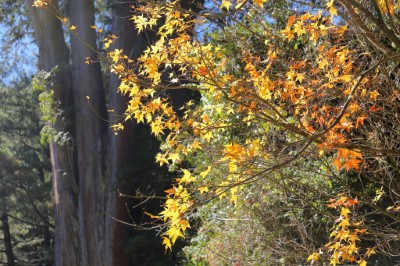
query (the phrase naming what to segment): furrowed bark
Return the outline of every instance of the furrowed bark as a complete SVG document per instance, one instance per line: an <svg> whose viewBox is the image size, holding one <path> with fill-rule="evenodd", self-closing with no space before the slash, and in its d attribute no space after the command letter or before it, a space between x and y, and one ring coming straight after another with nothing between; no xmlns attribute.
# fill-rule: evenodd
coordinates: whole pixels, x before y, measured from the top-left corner
<svg viewBox="0 0 400 266"><path fill-rule="evenodd" d="M31 18L35 34L35 38L39 49L40 63L40 68L48 72L57 67L52 88L55 100L59 105L57 108L62 112L60 116L56 117L56 121L53 126L57 132L63 132L73 138L72 91L71 76L69 62L69 51L66 45L62 28L61 23L54 13L58 13L58 1L52 1L52 5L45 9L32 7L33 0L27 0L26 5L29 14ZM82 265L80 252L79 233L79 225L76 213L78 203L77 198L79 191L77 182L78 178L78 173L75 167L75 153L71 143L61 145L53 141L50 144L50 150L53 178L53 184L55 208L55 265Z"/></svg>
<svg viewBox="0 0 400 266"><path fill-rule="evenodd" d="M95 24L94 3L88 0L71 0L69 6L71 24L76 27L71 37L72 73L72 82L74 102L75 140L77 159L77 167L79 174L79 201L78 208L79 236L81 249L82 265L91 265L96 266L105 265L105 242L109 240L104 238L106 230L105 224L106 216L106 211L105 207L107 199L106 186L106 159L107 123L103 120L107 120L105 96L100 63L85 64L85 57L97 58L96 33L90 26Z"/></svg>

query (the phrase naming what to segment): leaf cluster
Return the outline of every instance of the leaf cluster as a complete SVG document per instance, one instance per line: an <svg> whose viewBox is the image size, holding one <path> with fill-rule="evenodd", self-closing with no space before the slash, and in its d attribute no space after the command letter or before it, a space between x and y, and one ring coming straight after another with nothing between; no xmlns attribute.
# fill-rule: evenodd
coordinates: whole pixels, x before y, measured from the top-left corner
<svg viewBox="0 0 400 266"><path fill-rule="evenodd" d="M359 212L364 218L378 212L379 220L365 219L365 225L370 233L374 227L374 239L365 242L378 247L383 254L390 255L383 245L397 229L398 188L390 185L398 158L396 130L398 107L397 80L396 76L398 57L395 53L397 40L391 33L397 31L377 23L397 19L398 6L390 2L385 7L376 1L379 13L371 18L367 10L361 8L362 1L305 2L304 6L282 18L268 13L269 1L223 1L198 14L195 21L191 12L180 8L179 0L166 3L149 2L136 8L132 20L139 31L154 27L163 18L163 26L154 29L159 37L135 63L119 50L108 50L108 58L111 70L121 79L120 92L130 98L125 118L149 125L154 136L163 136L162 150L156 157L157 162L179 169L181 175L167 192L164 210L156 218L163 220L167 228L163 236L166 249L171 249L177 238L183 237L191 218L208 203L207 208L219 208L229 219L240 220L242 215L249 215L252 222L258 221L249 210L230 219L231 213L222 211L231 207L240 213L248 198L257 190L254 185L265 185L266 202L282 199L291 204L289 209L278 208L274 223L281 223L279 215L303 217L284 222L297 223L300 234L295 236L284 230L283 236L272 237L269 245L292 236L292 241L308 252L322 240L315 237L309 242L304 239L315 234L306 230L332 218L332 212L320 209L321 203L338 193L345 193L359 198L364 204ZM178 113L172 106L165 92L180 89L199 90L203 96L198 106L189 101ZM392 40L392 49L368 33L361 33L362 41L354 37L355 33L371 30L379 30L379 38ZM308 227L303 219L311 214L297 213L309 209L318 215L316 223ZM194 29L210 29L211 33L199 39L190 32ZM233 254L223 257L223 250L211 251L235 264L239 259ZM286 253L282 251L269 254L276 261ZM383 194L384 190L387 196L380 207L378 203ZM368 17L370 23L360 24L362 16ZM386 188L377 195L372 195L381 185ZM192 163L191 169L184 165L186 160ZM209 241L222 239L227 236L217 236ZM217 199L224 203L211 204ZM332 264L341 261L337 256ZM237 238L229 243L240 243ZM114 127L119 129L124 127L120 124ZM376 229L384 223L383 230ZM363 264L364 260L353 259ZM342 224L339 228L349 229ZM222 28L221 20L226 19Z"/></svg>

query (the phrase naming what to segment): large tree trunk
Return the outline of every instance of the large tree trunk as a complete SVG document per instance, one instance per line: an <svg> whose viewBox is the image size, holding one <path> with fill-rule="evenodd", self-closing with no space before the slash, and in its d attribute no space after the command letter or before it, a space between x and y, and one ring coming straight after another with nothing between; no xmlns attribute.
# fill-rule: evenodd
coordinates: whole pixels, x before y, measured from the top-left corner
<svg viewBox="0 0 400 266"><path fill-rule="evenodd" d="M109 146L109 175L108 192L110 197L107 203L107 208L109 219L107 219L107 239L112 239L106 244L109 245L107 257L107 265L130 265L129 257L122 247L127 240L131 229L122 223L115 221L129 221L129 216L126 206L126 199L117 196L118 189L122 193L131 194L133 190L132 186L128 186L120 187L121 181L128 179L127 172L123 170L134 160L132 152L135 148L133 144L134 132L134 128L133 123L129 122L125 124L125 130L115 135L110 127L109 134L110 139ZM118 37L113 45L114 49L121 49L133 58L137 58L145 47L146 40L139 37L132 26L132 23L126 18L130 15L130 4L116 0L111 1L112 17L114 18L112 24L112 33ZM119 85L119 81L117 75L111 75L110 79L109 104L109 109L114 110L109 117L111 125L119 120L125 111L127 106L128 98L122 96L117 93L117 89Z"/></svg>
<svg viewBox="0 0 400 266"><path fill-rule="evenodd" d="M78 202L79 189L77 184L78 176L76 169L76 163L75 153L71 142L61 145L52 141L50 144L50 151L52 167L55 210L55 259L56 265L82 265L80 250L81 250L79 239L79 224L76 213ZM50 11L32 7L33 0L26 0L26 6L32 21L35 34L35 38L39 49L40 61L40 68L48 72L57 67L52 88L54 95L55 101L59 103L58 109L62 112L62 116L57 117L54 127L57 132L63 132L73 139L72 91L70 67L69 64L69 51L66 45L63 32L60 21L53 13L58 13L58 8L57 1L52 1L52 5L49 5Z"/></svg>
<svg viewBox="0 0 400 266"><path fill-rule="evenodd" d="M107 200L106 185L106 159L107 123L103 120L107 120L105 96L102 80L102 75L99 63L85 64L85 57L97 58L96 33L90 26L95 24L94 5L93 1L85 0L70 0L70 21L76 28L77 36L71 35L72 67L72 78L74 101L75 133L75 141L77 156L77 166L79 174L79 187L80 191L79 198L78 216L80 228L80 242L83 265L105 265L105 241L110 241L105 236L106 226L105 228L106 212L105 205Z"/></svg>
<svg viewBox="0 0 400 266"><path fill-rule="evenodd" d="M10 266L14 266L15 264L14 256L12 248L11 234L10 232L8 218L8 214L5 212L3 212L1 216L1 226L3 234L3 238L4 242L5 250L7 261L7 265Z"/></svg>
<svg viewBox="0 0 400 266"><path fill-rule="evenodd" d="M124 130L116 135L110 130L110 161L111 167L110 180L111 196L117 189L123 194L132 195L138 190L147 195L154 193L162 193L168 180L166 171L162 172L154 162L155 153L158 149L158 142L144 125L140 125L128 120L124 125ZM174 265L171 255L162 257L163 250L160 239L154 232L136 232L131 235L130 228L122 224L109 219L108 226L113 248L108 250L113 252L113 256L108 256L108 265L154 265L163 261L163 265ZM139 57L149 44L155 41L157 37L154 30L149 31L139 34L130 21L132 2L125 2L117 0L111 0L113 22L112 27L112 33L118 37L113 45L112 49L123 49L124 53L134 60ZM145 208L147 212L156 213L160 210L160 203L155 201L135 209L130 208L135 205L141 203L140 199L135 201L122 197L110 199L109 204L117 207L108 209L116 211L108 214L117 219L131 223L143 223L146 218L141 208ZM117 91L119 80L116 75L112 75L110 79L109 106L115 112L110 117L111 122L121 118L126 110L129 97L119 95ZM171 92L169 97L173 98L174 106L178 109L189 97L188 91ZM130 245L130 259L119 247L129 238L136 244ZM183 8L194 8L193 3L183 2Z"/></svg>
<svg viewBox="0 0 400 266"><path fill-rule="evenodd" d="M126 121L124 130L116 135L110 130L110 179L110 195L116 195L117 189L121 194L132 195L137 190L143 191L147 189L162 191L162 186L158 186L160 175L155 173L157 167L154 163L154 151L159 144L150 134L145 126L137 124L131 121ZM109 258L108 265L153 265L163 260L163 265L168 265L169 256L162 257L163 252L160 239L153 232L133 231L127 226L110 219L108 220L112 242L113 249L108 249L114 253ZM156 39L155 33L151 31L139 34L130 21L132 3L113 0L111 4L113 20L112 27L112 33L119 37L113 44L113 49L123 49L124 53L134 60L139 57L145 48ZM141 208L132 209L132 206L140 202L140 199L135 201L125 197L115 197L110 199L109 204L117 207L108 209L116 211L114 213L108 212L111 217L130 223L134 222L141 223L143 216ZM119 95L117 91L119 80L116 75L111 75L110 80L109 105L113 112L110 117L110 122L114 123L122 117L127 107L129 97ZM127 245L130 239L131 244L128 254L121 249L122 245ZM158 201L154 206L160 207Z"/></svg>

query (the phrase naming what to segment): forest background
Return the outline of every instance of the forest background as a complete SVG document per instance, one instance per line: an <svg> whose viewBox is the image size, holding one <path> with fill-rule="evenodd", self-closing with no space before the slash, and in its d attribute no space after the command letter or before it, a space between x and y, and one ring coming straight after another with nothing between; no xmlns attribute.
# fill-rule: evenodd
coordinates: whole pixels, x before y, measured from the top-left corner
<svg viewBox="0 0 400 266"><path fill-rule="evenodd" d="M394 265L399 262L399 117L399 85L400 7L397 1L187 1L12 1L2 0L1 5L1 22L3 26L1 120L2 261L7 265L249 265L340 263Z"/></svg>

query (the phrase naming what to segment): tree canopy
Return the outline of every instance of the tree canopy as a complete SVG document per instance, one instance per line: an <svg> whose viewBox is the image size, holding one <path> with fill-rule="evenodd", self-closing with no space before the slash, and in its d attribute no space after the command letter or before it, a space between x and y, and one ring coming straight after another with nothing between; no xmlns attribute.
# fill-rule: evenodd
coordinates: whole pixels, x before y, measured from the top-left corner
<svg viewBox="0 0 400 266"><path fill-rule="evenodd" d="M51 265L53 261L53 234L54 225L52 217L50 162L48 156L48 150L40 140L40 134L41 126L38 97L41 92L37 90L33 90L26 78L17 83L0 88L0 160L1 226L2 241L1 246L0 263L6 265L25 265L29 264L42 265Z"/></svg>

